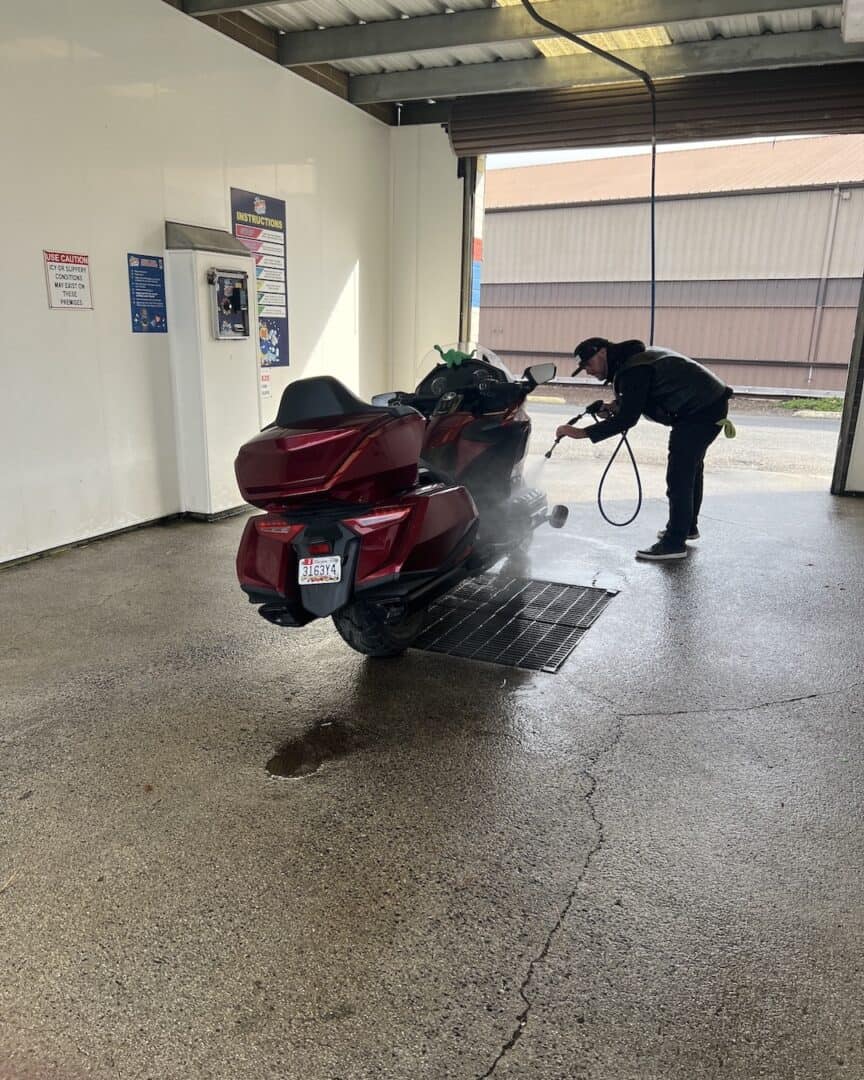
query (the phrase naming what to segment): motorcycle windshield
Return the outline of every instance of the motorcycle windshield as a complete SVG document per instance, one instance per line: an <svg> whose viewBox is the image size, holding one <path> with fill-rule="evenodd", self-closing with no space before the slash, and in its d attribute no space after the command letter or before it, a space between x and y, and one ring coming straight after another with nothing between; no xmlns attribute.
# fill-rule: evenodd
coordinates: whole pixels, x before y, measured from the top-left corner
<svg viewBox="0 0 864 1080"><path fill-rule="evenodd" d="M416 393L427 399L436 399L449 392L459 392L482 383L499 382L513 382L513 377L503 362L494 351L474 342L459 342L435 346L422 356L415 370L415 381Z"/></svg>

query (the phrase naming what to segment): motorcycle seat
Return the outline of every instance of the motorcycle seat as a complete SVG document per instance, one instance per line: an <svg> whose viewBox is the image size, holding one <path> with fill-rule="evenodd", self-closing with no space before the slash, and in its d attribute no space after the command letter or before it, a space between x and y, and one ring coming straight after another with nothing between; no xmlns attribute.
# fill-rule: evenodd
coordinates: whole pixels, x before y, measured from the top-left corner
<svg viewBox="0 0 864 1080"><path fill-rule="evenodd" d="M360 399L339 381L331 376L317 376L295 381L287 386L283 392L274 426L285 428L296 427L304 422L329 417L342 417L363 414L386 414L396 418L414 414L418 410L406 405L375 406Z"/></svg>

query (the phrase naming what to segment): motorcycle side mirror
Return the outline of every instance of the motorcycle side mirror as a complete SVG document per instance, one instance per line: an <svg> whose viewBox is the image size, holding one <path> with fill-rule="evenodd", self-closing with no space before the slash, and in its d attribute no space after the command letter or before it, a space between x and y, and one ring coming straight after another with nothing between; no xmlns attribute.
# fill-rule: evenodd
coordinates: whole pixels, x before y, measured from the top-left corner
<svg viewBox="0 0 864 1080"><path fill-rule="evenodd" d="M532 384L532 388L549 382L554 379L557 373L557 366L553 363L546 363L527 367L523 376Z"/></svg>

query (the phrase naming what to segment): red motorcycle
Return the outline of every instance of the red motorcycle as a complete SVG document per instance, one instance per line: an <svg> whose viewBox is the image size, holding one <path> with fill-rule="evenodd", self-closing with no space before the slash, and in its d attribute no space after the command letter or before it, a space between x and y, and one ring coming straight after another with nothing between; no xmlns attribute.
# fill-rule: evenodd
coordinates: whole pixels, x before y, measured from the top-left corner
<svg viewBox="0 0 864 1080"><path fill-rule="evenodd" d="M430 602L528 544L535 528L547 520L559 528L567 514L562 506L549 515L545 493L524 487L521 474L532 423L522 406L531 390L555 377L555 364L531 367L515 380L492 353L439 348L442 359L411 393L379 394L371 404L358 399L336 379L326 376L298 380L285 388L274 423L241 447L234 468L243 498L266 512L247 521L236 560L240 586L265 619L281 626L300 627L314 619L331 616L340 635L353 649L370 656L395 656L407 650L422 629Z"/></svg>

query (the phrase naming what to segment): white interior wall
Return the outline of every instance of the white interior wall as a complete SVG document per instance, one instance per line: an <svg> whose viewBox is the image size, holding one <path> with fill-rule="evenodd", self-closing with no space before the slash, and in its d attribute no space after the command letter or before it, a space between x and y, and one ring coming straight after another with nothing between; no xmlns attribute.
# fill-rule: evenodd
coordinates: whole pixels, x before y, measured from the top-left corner
<svg viewBox="0 0 864 1080"><path fill-rule="evenodd" d="M126 253L162 254L164 219L230 229L230 187L242 187L286 200L291 367L272 369L272 411L286 382L305 375L330 372L364 395L388 388L391 379L391 257L393 253L400 358L438 334L455 336L458 282L452 239L460 221L454 159L441 130L394 132L373 118L158 0L29 0L6 11L0 27L0 84L6 106L0 113L0 138L7 152L0 178L0 217L7 256L0 269L0 380L0 562L170 514L180 509L167 335L131 334ZM94 311L48 310L42 260L43 248L90 255ZM391 249L391 198L397 195L393 233L400 241ZM439 304L447 313L441 320L429 314Z"/></svg>
<svg viewBox="0 0 864 1080"><path fill-rule="evenodd" d="M390 383L379 390L410 390L417 384L420 362L435 344L445 345L458 339L461 282L462 180L457 177L457 161L450 148L446 133L438 125L391 128L391 174L393 213L390 253L393 277L392 292Z"/></svg>

